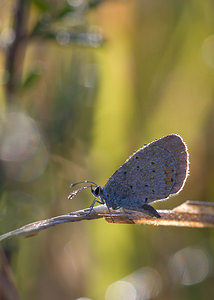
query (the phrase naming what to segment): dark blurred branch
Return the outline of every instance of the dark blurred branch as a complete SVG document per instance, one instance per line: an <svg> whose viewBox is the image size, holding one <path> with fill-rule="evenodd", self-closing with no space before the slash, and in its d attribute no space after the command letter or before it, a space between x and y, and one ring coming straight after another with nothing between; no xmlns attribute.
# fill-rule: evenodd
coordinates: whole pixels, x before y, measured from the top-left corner
<svg viewBox="0 0 214 300"><path fill-rule="evenodd" d="M68 4L69 3L63 4L56 12L53 5L41 1L17 0L15 5L12 23L12 28L15 38L11 45L7 47L5 66L5 70L9 73L9 78L5 88L6 98L8 103L13 103L16 98L17 91L20 91L22 87L21 82L26 48L29 42L33 40L39 39L47 41L51 39L58 42L62 46L73 44L83 47L98 47L103 45L104 41L102 34L99 32L94 32L83 27L78 29L74 28L63 31L59 29L53 29L55 23L63 23L63 18L72 13L75 19L75 12L79 17L79 13L83 15L91 9L99 5L106 0L92 0L80 10L79 6L75 8ZM32 7L30 5L32 1L39 10L38 18L35 23L34 27L30 30L27 23L30 10Z"/></svg>
<svg viewBox="0 0 214 300"><path fill-rule="evenodd" d="M20 83L23 63L24 50L20 51L20 47L22 46L23 38L25 34L25 30L27 21L26 21L28 6L29 1L23 0L17 0L17 1L14 13L13 25L12 28L14 32L15 38L13 42L8 49L6 56L6 69L9 73L9 79L6 86L6 94L8 103L13 101L13 100L16 89Z"/></svg>
<svg viewBox="0 0 214 300"><path fill-rule="evenodd" d="M96 206L90 213L90 208L55 217L48 219L35 222L24 226L20 228L4 234L0 236L0 241L1 241L10 237L21 235L26 237L35 235L40 232L40 231L59 224L87 220L92 220L101 218L105 218L109 222L131 224L137 224L158 225L182 227L202 228L209 227L214 227L214 203L208 202L186 201L186 202L172 210L158 210L158 212L161 216L161 218L156 218L145 215L143 213L129 210L124 211L121 209L116 211L114 210L110 213L105 205Z"/></svg>
<svg viewBox="0 0 214 300"><path fill-rule="evenodd" d="M5 255L1 248L0 249L0 299L3 300L19 300L20 298L19 296L13 280L13 276L12 276L9 264Z"/></svg>

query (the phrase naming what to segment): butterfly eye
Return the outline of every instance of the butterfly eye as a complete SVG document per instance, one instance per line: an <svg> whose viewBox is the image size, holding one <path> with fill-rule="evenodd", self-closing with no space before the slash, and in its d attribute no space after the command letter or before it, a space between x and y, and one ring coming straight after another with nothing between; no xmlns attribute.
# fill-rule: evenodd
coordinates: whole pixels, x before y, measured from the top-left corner
<svg viewBox="0 0 214 300"><path fill-rule="evenodd" d="M100 186L96 187L94 191L94 195L97 196L100 194L100 187L98 187Z"/></svg>

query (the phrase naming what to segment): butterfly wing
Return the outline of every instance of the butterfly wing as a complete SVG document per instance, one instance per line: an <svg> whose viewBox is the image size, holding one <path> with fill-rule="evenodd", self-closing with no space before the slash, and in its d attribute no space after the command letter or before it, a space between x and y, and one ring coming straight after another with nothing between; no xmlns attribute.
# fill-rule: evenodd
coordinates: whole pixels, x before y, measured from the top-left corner
<svg viewBox="0 0 214 300"><path fill-rule="evenodd" d="M155 141L140 149L127 159L125 163L110 177L103 189L103 196L108 207L118 208L119 207L132 207L137 210L136 208L142 206L142 204L165 199L181 190L188 174L188 155L187 148L180 136L172 134Z"/></svg>

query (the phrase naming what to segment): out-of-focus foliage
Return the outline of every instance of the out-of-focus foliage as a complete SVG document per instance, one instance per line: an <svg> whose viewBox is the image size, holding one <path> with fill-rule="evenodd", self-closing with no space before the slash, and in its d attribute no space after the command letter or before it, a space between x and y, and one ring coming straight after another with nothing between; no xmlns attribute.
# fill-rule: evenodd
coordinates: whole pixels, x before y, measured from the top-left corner
<svg viewBox="0 0 214 300"><path fill-rule="evenodd" d="M67 200L70 183L86 179L92 180L103 186L110 176L129 155L144 144L169 133L179 133L188 145L190 155L190 176L180 195L158 204L155 208L171 208L187 200L213 201L214 197L214 55L214 1L154 1L131 0L127 1L76 0L58 1L0 0L0 217L0 232L6 232L26 223L90 206L93 199L89 192L83 192L71 201ZM213 230L146 227L110 224L99 220L61 226L49 230L32 239L15 239L2 244L10 262L21 299L82 299L142 299L210 299L213 289Z"/></svg>

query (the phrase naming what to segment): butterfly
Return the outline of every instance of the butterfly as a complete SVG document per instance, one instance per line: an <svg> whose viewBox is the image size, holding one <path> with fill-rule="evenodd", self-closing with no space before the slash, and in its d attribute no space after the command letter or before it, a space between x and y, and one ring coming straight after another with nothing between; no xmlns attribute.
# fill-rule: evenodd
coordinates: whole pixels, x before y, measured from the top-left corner
<svg viewBox="0 0 214 300"><path fill-rule="evenodd" d="M91 188L92 193L95 198L91 206L91 211L96 203L106 204L107 208L115 210L120 208L142 212L153 217L160 217L160 215L149 203L167 199L169 197L179 193L182 189L185 183L189 170L189 157L187 147L180 136L176 134L171 134L146 145L139 149L128 158L123 165L121 165L109 179L103 188L95 183L87 180L72 184L71 187L83 183L89 184L71 193L68 198L70 199L84 189Z"/></svg>

